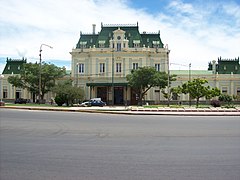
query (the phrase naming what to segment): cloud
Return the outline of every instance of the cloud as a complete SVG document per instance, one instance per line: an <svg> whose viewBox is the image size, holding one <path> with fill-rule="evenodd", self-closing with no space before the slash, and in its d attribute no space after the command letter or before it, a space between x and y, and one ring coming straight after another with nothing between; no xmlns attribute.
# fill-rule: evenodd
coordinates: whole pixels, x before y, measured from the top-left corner
<svg viewBox="0 0 240 180"><path fill-rule="evenodd" d="M71 56L69 53L76 45L80 36L80 31L87 33L92 33L92 24L96 24L96 32L100 31L101 22L108 24L136 24L138 21L140 31L155 32L161 31L161 37L164 44L168 44L171 51L170 60L176 63L185 64L192 63L192 68L200 68L207 69L208 62L220 56L228 58L233 58L239 56L240 38L240 18L239 5L234 1L224 2L226 1L189 1L186 3L181 0L170 1L165 0L166 7L161 5L164 3L159 3L159 11L150 12L148 8L144 7L136 9L132 4L138 1L117 0L66 0L60 1L38 0L23 0L19 1L11 0L2 0L0 6L0 34L1 38L0 45L0 57L13 57L26 56L29 61L35 61L39 59L39 48L42 43L52 45L53 49L43 47L42 55L44 59L65 60L71 60Z"/></svg>

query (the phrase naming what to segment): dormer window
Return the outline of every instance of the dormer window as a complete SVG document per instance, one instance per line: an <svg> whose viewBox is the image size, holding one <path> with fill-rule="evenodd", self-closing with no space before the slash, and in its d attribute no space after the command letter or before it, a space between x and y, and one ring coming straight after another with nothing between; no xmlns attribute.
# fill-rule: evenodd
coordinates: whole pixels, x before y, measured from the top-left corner
<svg viewBox="0 0 240 180"><path fill-rule="evenodd" d="M105 41L99 41L99 48L104 48L105 46Z"/></svg>
<svg viewBox="0 0 240 180"><path fill-rule="evenodd" d="M155 48L159 47L160 42L158 41L154 41L152 42L153 44L154 49Z"/></svg>
<svg viewBox="0 0 240 180"><path fill-rule="evenodd" d="M134 47L136 48L140 47L140 40L133 40Z"/></svg>
<svg viewBox="0 0 240 180"><path fill-rule="evenodd" d="M18 70L20 70L20 64L18 67Z"/></svg>
<svg viewBox="0 0 240 180"><path fill-rule="evenodd" d="M8 70L10 70L10 64L8 67Z"/></svg>
<svg viewBox="0 0 240 180"><path fill-rule="evenodd" d="M80 44L80 48L86 48L87 41L81 41Z"/></svg>

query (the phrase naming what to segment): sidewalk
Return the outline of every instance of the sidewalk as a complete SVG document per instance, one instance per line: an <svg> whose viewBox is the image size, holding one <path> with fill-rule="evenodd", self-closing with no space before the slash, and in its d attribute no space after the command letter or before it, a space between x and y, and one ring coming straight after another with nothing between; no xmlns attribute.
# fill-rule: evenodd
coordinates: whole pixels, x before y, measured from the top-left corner
<svg viewBox="0 0 240 180"><path fill-rule="evenodd" d="M52 107L32 106L0 106L0 108L17 109L34 110L55 111L79 112L98 113L120 114L135 115L165 115L186 116L240 116L240 107L226 109L228 108L196 108L192 107L184 108L171 108L167 107L155 108L149 108L125 106L116 106L94 107Z"/></svg>

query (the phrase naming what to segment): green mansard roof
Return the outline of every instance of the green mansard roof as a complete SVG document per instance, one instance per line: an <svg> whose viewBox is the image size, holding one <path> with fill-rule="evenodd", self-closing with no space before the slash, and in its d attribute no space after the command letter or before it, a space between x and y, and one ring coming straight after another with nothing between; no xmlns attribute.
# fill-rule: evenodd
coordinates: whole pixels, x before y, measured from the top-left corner
<svg viewBox="0 0 240 180"><path fill-rule="evenodd" d="M139 29L138 24L136 25L117 25L119 24L113 25L103 25L102 23L101 30L98 34L93 33L91 34L80 34L80 38L77 44L76 48L81 48L81 44L84 44L86 49L87 48L94 47L94 45L97 49L99 46L99 41L105 42L104 45L106 48L109 47L109 42L113 37L113 31L114 31L120 28L121 30L125 31L125 37L129 42L129 48L133 48L134 46L133 42L137 40L138 41L140 41L140 47L144 47L142 46L153 48L154 44L154 43L158 45L159 48L163 48L163 44L160 37L160 31L157 33L150 33L142 32L144 33L139 33Z"/></svg>
<svg viewBox="0 0 240 180"><path fill-rule="evenodd" d="M15 59L7 58L7 62L4 69L2 74L19 74L21 69L23 68L23 66L27 61L26 57L24 60L24 58L20 59Z"/></svg>
<svg viewBox="0 0 240 180"><path fill-rule="evenodd" d="M239 57L238 58L230 59L222 59L222 57L219 57L217 63L216 65L215 63L216 68L215 68L217 73L220 74L240 74L240 70ZM210 61L208 70L213 70L213 66L214 66Z"/></svg>

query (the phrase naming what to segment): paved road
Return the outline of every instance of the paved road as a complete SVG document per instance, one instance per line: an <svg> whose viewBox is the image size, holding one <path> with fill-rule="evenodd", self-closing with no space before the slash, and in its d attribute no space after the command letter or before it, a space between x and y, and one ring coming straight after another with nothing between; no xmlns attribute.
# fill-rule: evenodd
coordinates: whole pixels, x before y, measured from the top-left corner
<svg viewBox="0 0 240 180"><path fill-rule="evenodd" d="M7 180L73 180L77 179L84 180L183 180L240 180L240 121L239 117L205 117L147 116L143 116L103 114L64 112L28 111L16 110L0 109L0 180Z"/></svg>

